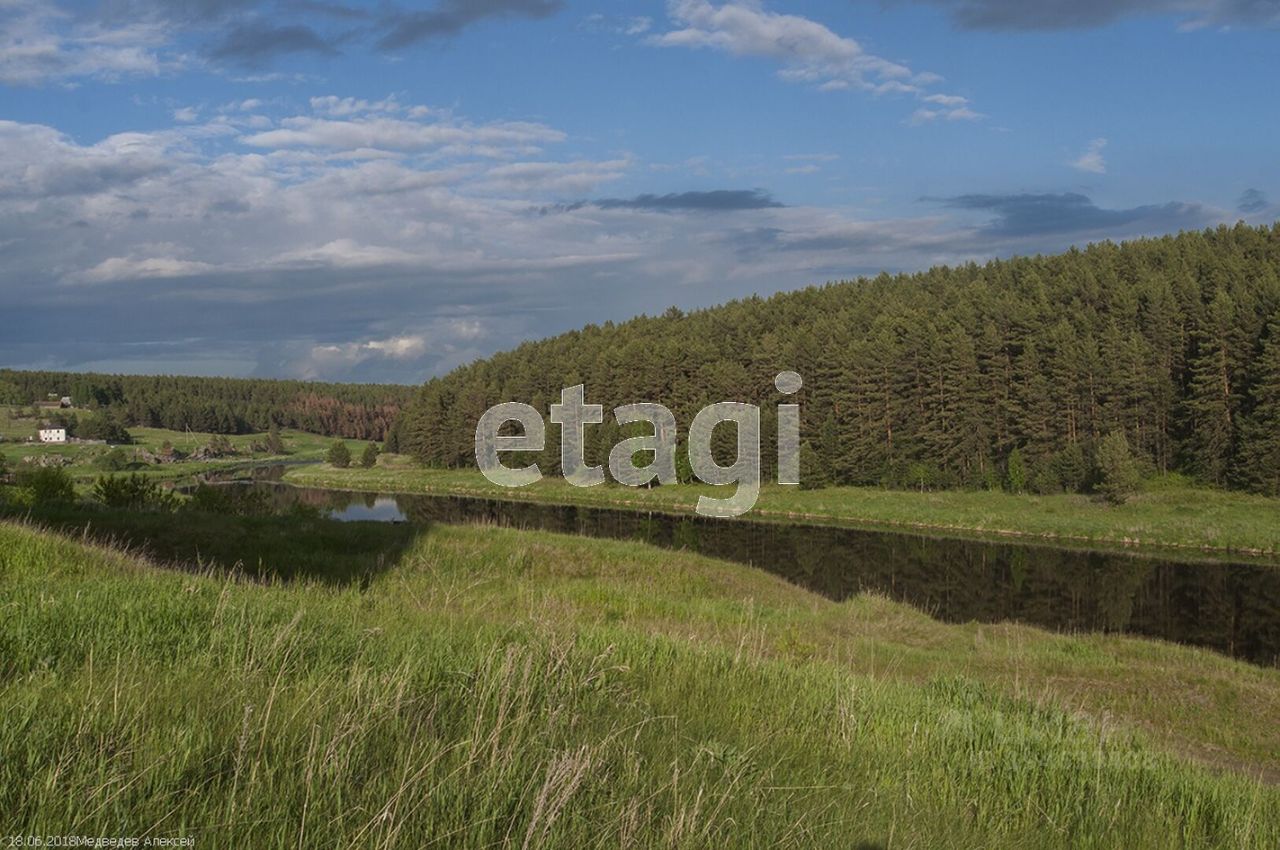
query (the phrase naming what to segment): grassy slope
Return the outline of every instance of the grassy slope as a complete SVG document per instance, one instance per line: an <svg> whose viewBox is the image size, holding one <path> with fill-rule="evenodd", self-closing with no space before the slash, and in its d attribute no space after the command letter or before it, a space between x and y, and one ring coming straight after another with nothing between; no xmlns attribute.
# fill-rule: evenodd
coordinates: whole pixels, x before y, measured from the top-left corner
<svg viewBox="0 0 1280 850"><path fill-rule="evenodd" d="M1274 778L1280 763L1280 675L1195 650L1121 638L1055 636L1015 626L947 626L877 597L828 603L755 570L632 544L481 528L435 528L411 543L373 583L253 585L154 569L132 558L12 525L0 524L0 806L10 833L194 834L212 846L502 846L1275 847L1280 841L1280 791L1229 773L1216 775L1167 753L1188 753Z"/></svg>
<svg viewBox="0 0 1280 850"><path fill-rule="evenodd" d="M1155 483L1124 506L1113 507L1079 495L1033 496L991 492L952 492L922 493L865 488L836 488L808 491L765 484L757 506L748 517L817 521L1005 536L1023 536L1078 543L1101 543L1251 554L1280 555L1280 500L1196 487L1173 481ZM490 484L477 471L426 469L412 465L406 458L384 457L377 468L340 470L324 465L289 470L286 479L296 484L389 492L448 493L607 506L692 512L700 494L724 499L726 489L697 485L636 489L610 484L587 489L573 487L560 478L546 478L527 488L509 489Z"/></svg>

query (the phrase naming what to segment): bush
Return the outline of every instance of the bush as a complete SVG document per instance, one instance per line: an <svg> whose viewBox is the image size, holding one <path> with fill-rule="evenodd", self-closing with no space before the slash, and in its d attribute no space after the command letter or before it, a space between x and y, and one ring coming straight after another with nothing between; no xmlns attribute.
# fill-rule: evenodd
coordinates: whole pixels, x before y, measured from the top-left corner
<svg viewBox="0 0 1280 850"><path fill-rule="evenodd" d="M176 497L165 491L155 482L140 474L135 473L127 476L100 476L93 487L92 496L108 508L122 509L140 511L147 510L170 511L176 508Z"/></svg>
<svg viewBox="0 0 1280 850"><path fill-rule="evenodd" d="M346 468L350 466L351 460L351 454L344 441L340 440L335 440L330 447L327 454L327 459L328 463L337 468Z"/></svg>
<svg viewBox="0 0 1280 850"><path fill-rule="evenodd" d="M366 445L361 456L360 465L364 468L371 468L375 466L380 452L379 448L376 443L371 442Z"/></svg>
<svg viewBox="0 0 1280 850"><path fill-rule="evenodd" d="M131 461L129 454L122 449L118 448L113 448L104 455L97 461L97 465L101 468L109 472L117 472L128 468Z"/></svg>
<svg viewBox="0 0 1280 850"><path fill-rule="evenodd" d="M73 503L75 499L75 490L71 479L66 471L58 467L36 467L19 470L16 481L19 491L19 501L25 505L36 506L63 505Z"/></svg>

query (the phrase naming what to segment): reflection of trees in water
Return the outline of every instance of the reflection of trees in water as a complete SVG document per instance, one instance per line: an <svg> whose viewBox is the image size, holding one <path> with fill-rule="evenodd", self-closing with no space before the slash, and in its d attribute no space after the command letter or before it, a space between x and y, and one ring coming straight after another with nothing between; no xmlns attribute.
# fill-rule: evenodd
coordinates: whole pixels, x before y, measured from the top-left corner
<svg viewBox="0 0 1280 850"><path fill-rule="evenodd" d="M837 601L870 589L909 603L941 619L951 621L1020 621L1066 631L1126 631L1210 647L1264 663L1275 663L1280 647L1280 568L1236 564L1188 564L1145 559L1119 552L1095 552L837 528L712 519L521 502L426 496L397 496L394 500L402 515L416 523L468 524L479 521L512 527L645 542L693 551L770 570L792 582ZM372 508L377 495L271 488L288 491L289 498L343 511L357 499Z"/></svg>

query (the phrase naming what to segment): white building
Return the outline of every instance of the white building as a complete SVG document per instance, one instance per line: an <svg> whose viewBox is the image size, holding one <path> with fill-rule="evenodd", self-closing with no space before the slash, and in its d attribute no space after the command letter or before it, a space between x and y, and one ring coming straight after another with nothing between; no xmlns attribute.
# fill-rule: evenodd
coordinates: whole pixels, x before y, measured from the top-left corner
<svg viewBox="0 0 1280 850"><path fill-rule="evenodd" d="M67 443L67 437L65 428L43 428L39 430L39 439L41 443Z"/></svg>

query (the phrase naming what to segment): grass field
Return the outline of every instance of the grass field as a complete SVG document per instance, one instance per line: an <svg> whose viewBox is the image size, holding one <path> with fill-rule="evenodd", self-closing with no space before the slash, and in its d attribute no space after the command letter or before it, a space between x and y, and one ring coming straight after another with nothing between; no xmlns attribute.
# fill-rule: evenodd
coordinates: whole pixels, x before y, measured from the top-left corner
<svg viewBox="0 0 1280 850"><path fill-rule="evenodd" d="M850 487L810 490L764 484L759 502L746 518L798 520L998 537L1029 537L1059 542L1161 547L1208 552L1274 556L1280 553L1280 500L1195 486L1173 477L1149 482L1146 489L1122 506L1112 506L1082 495L1031 496L996 492L953 491L928 493ZM680 485L643 490L611 484L579 489L558 478L546 477L530 487L510 489L493 485L474 470L422 469L401 456L383 456L375 469L336 469L325 464L291 469L285 479L296 484L357 490L410 493L447 493L601 506L693 512L699 494L724 499L726 489L700 485Z"/></svg>
<svg viewBox="0 0 1280 850"><path fill-rule="evenodd" d="M198 846L699 847L1176 847L1273 848L1280 844L1280 671L1254 668L1203 651L1125 638L1056 636L1017 626L948 626L875 596L830 603L752 569L634 544L469 526L414 532L391 526L294 528L301 535L350 535L351 559L308 582L315 564L294 571L295 582L262 584L154 568L130 555L13 524L0 525L0 824L8 834L194 835ZM152 549L185 561L218 539L218 561L254 563L263 575L290 564L288 527L210 516ZM155 532L121 517L110 533L141 542Z"/></svg>
<svg viewBox="0 0 1280 850"><path fill-rule="evenodd" d="M333 442L333 438L290 429L280 432L288 454L281 456L252 451L253 443L265 443L266 434L232 435L228 438L239 454L235 457L212 461L178 463L152 466L139 464L129 470L161 478L180 478L207 471L231 468L250 462L259 462L277 459L293 462L322 460ZM62 455L70 460L69 472L81 485L104 473L98 462L111 448L103 445L65 444L60 445L23 442L33 433L37 420L19 417L20 408L0 405L0 453L13 468L25 458L46 455ZM210 443L215 435L209 433L173 431L164 429L133 427L128 429L135 443L121 448L127 453L142 449L156 454L167 441L177 450L187 454ZM363 441L345 440L354 457L358 458L365 445Z"/></svg>

